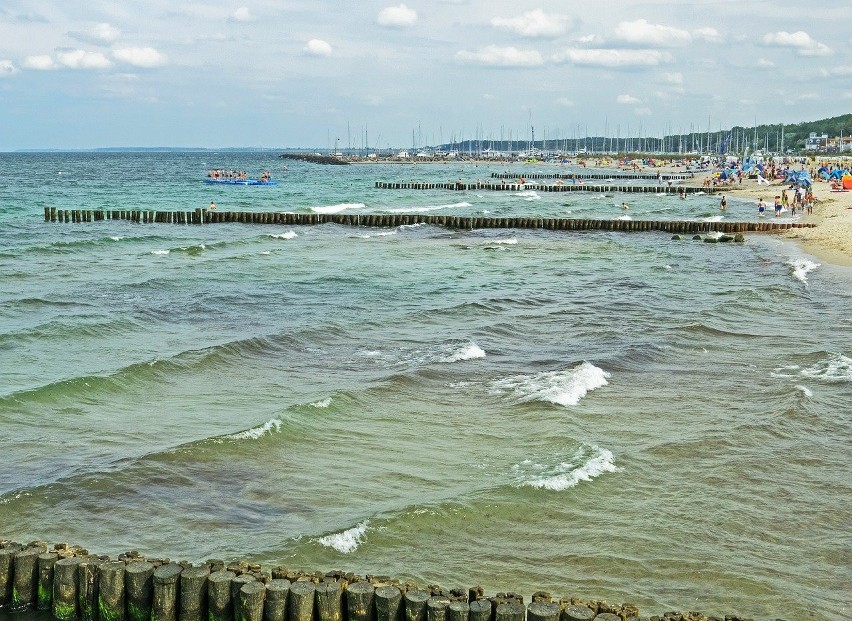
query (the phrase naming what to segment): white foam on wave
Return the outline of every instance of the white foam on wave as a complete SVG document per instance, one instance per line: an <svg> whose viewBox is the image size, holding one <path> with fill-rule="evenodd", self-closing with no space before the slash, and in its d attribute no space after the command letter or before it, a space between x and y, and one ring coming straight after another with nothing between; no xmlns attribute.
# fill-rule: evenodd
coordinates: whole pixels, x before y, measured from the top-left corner
<svg viewBox="0 0 852 621"><path fill-rule="evenodd" d="M337 213L350 209L361 209L365 207L365 204L361 203L343 203L339 204L317 207L312 207L311 210L316 213L322 213L326 214Z"/></svg>
<svg viewBox="0 0 852 621"><path fill-rule="evenodd" d="M616 218L614 219L616 220L620 220L629 221L633 219L629 216L627 215L623 215Z"/></svg>
<svg viewBox="0 0 852 621"><path fill-rule="evenodd" d="M389 231L382 231L374 233L368 234L361 234L356 237L364 239L368 239L376 237L381 237L390 236L398 234L399 230L393 230Z"/></svg>
<svg viewBox="0 0 852 621"><path fill-rule="evenodd" d="M472 207L471 203L464 201L456 203L418 207L395 208L387 210L392 213L412 213L425 212L448 209L459 208L463 208Z"/></svg>
<svg viewBox="0 0 852 621"><path fill-rule="evenodd" d="M801 369L800 375L804 377L832 382L852 382L852 358L846 356L842 354L837 353L831 355L826 359L820 361L807 368Z"/></svg>
<svg viewBox="0 0 852 621"><path fill-rule="evenodd" d="M151 251L152 256L153 255L160 255L162 256L170 254L171 251L167 249L164 250L157 250Z"/></svg>
<svg viewBox="0 0 852 621"><path fill-rule="evenodd" d="M425 223L416 223L412 224L402 225L396 227L401 230L418 228L425 225Z"/></svg>
<svg viewBox="0 0 852 621"><path fill-rule="evenodd" d="M126 238L123 236L110 236L110 239L117 242L118 241L120 241Z"/></svg>
<svg viewBox="0 0 852 621"><path fill-rule="evenodd" d="M455 350L439 360L440 362L447 363L483 358L486 358L486 352L473 342L470 342L462 345Z"/></svg>
<svg viewBox="0 0 852 621"><path fill-rule="evenodd" d="M331 404L332 400L330 397L325 399L315 402L310 403L310 405L316 408L328 408Z"/></svg>
<svg viewBox="0 0 852 621"><path fill-rule="evenodd" d="M528 201L532 201L541 199L541 197L536 191L532 190L523 190L512 195L514 196L521 197Z"/></svg>
<svg viewBox="0 0 852 621"><path fill-rule="evenodd" d="M804 258L797 258L795 259L791 259L786 263L792 268L792 276L807 286L808 283L807 275L822 265Z"/></svg>
<svg viewBox="0 0 852 621"><path fill-rule="evenodd" d="M593 445L591 447L592 454L588 455L588 450L579 449L569 460L560 460L556 465L541 464L528 459L512 467L518 486L527 486L554 491L563 491L571 488L584 481L588 482L600 475L607 472L617 472L621 470L615 465L613 454L608 450Z"/></svg>
<svg viewBox="0 0 852 621"><path fill-rule="evenodd" d="M805 397L809 398L813 396L813 392L808 388L806 386L800 385L796 385L795 388L801 392Z"/></svg>
<svg viewBox="0 0 852 621"><path fill-rule="evenodd" d="M277 234L269 234L269 238L270 237L277 239L282 239L287 240L296 238L297 234L292 230Z"/></svg>
<svg viewBox="0 0 852 621"><path fill-rule="evenodd" d="M519 402L542 401L564 406L575 406L590 391L608 384L610 373L585 361L574 368L557 371L544 372L532 375L522 375L509 377L492 383L492 389L499 393L511 392Z"/></svg>
<svg viewBox="0 0 852 621"><path fill-rule="evenodd" d="M254 428L238 433L225 436L226 439L233 440L255 440L260 438L269 433L280 431L281 424L281 420L277 419L271 419L265 423Z"/></svg>
<svg viewBox="0 0 852 621"><path fill-rule="evenodd" d="M716 215L712 216L706 217L701 221L708 222L718 222L722 221L723 217L722 215Z"/></svg>
<svg viewBox="0 0 852 621"><path fill-rule="evenodd" d="M507 239L501 240L492 240L488 243L499 244L512 245L516 245L518 242L517 238L512 237Z"/></svg>
<svg viewBox="0 0 852 621"><path fill-rule="evenodd" d="M356 526L344 531L320 537L318 541L322 546L330 547L339 552L344 554L348 554L355 551L362 542L370 521L366 520Z"/></svg>

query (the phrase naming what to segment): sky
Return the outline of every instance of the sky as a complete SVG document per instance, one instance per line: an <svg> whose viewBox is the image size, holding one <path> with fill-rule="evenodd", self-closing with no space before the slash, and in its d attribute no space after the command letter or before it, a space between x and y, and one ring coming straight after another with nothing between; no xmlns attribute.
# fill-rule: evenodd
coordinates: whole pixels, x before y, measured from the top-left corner
<svg viewBox="0 0 852 621"><path fill-rule="evenodd" d="M268 147L362 148L417 147L466 139L540 139L589 135L656 136L767 123L796 123L852 112L852 36L849 9L832 2L817 4L776 0L533 0L234 0L0 0L0 150L114 147Z"/></svg>

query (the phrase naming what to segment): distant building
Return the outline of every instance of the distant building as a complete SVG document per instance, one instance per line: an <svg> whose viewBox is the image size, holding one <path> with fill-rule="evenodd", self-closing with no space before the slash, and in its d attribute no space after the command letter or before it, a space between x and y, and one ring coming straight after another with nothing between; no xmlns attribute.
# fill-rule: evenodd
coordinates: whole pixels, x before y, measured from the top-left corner
<svg viewBox="0 0 852 621"><path fill-rule="evenodd" d="M826 134L819 136L814 132L811 132L805 143L805 151L821 151L826 150L828 143L828 135Z"/></svg>

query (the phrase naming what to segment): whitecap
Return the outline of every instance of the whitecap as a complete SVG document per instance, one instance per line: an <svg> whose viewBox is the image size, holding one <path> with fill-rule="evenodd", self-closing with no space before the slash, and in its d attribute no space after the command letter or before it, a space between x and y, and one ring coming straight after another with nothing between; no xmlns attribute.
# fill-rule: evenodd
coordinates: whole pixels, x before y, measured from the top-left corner
<svg viewBox="0 0 852 621"><path fill-rule="evenodd" d="M513 466L513 472L518 486L527 486L554 491L563 491L571 488L584 481L588 482L594 478L606 472L617 472L621 470L615 465L613 454L608 450L593 445L591 447L592 454L588 455L588 450L580 449L567 460L560 460L556 465L542 464L527 460Z"/></svg>
<svg viewBox="0 0 852 621"><path fill-rule="evenodd" d="M425 225L425 223L416 223L412 224L402 225L396 227L401 230L418 228Z"/></svg>
<svg viewBox="0 0 852 621"><path fill-rule="evenodd" d="M629 216L627 215L623 215L616 218L614 219L617 220L630 221L633 219Z"/></svg>
<svg viewBox="0 0 852 621"><path fill-rule="evenodd" d="M225 436L225 439L234 440L256 440L273 431L280 432L281 422L279 419L272 419L257 427L246 430L238 433Z"/></svg>
<svg viewBox="0 0 852 621"><path fill-rule="evenodd" d="M126 238L123 236L110 236L110 239L116 242Z"/></svg>
<svg viewBox="0 0 852 621"><path fill-rule="evenodd" d="M350 209L360 209L365 207L365 204L361 203L343 203L341 204L317 207L313 207L310 209L316 213L322 213L326 214L337 213Z"/></svg>
<svg viewBox="0 0 852 621"><path fill-rule="evenodd" d="M799 258L795 259L790 259L787 263L792 269L792 276L806 285L808 284L807 275L812 271L821 266L822 265L804 258Z"/></svg>
<svg viewBox="0 0 852 621"><path fill-rule="evenodd" d="M525 201L532 201L541 199L541 197L536 191L532 190L524 190L513 194L513 196L523 197Z"/></svg>
<svg viewBox="0 0 852 621"><path fill-rule="evenodd" d="M486 358L486 353L479 346L471 342L463 345L454 351L451 352L446 356L440 359L440 362L447 363L483 358Z"/></svg>
<svg viewBox="0 0 852 621"><path fill-rule="evenodd" d="M492 389L498 393L511 392L518 402L543 401L564 406L575 406L590 391L608 384L610 373L585 361L574 368L557 371L544 372L532 375L521 375L509 377L492 383Z"/></svg>
<svg viewBox="0 0 852 621"><path fill-rule="evenodd" d="M392 213L411 213L426 212L446 209L463 208L472 207L471 203L464 201L457 203L417 207L395 208L387 210Z"/></svg>
<svg viewBox="0 0 852 621"><path fill-rule="evenodd" d="M316 408L328 408L333 400L330 397L319 401L313 402L308 404Z"/></svg>
<svg viewBox="0 0 852 621"><path fill-rule="evenodd" d="M707 222L718 222L722 221L723 217L722 215L713 215L715 216L711 216L703 218L702 221Z"/></svg>
<svg viewBox="0 0 852 621"><path fill-rule="evenodd" d="M796 385L795 388L800 391L803 395L805 397L809 398L813 396L813 392L808 388L806 386L800 385Z"/></svg>
<svg viewBox="0 0 852 621"><path fill-rule="evenodd" d="M170 254L170 250L166 249L164 250L157 250L151 251L151 254L156 255L166 255Z"/></svg>
<svg viewBox="0 0 852 621"><path fill-rule="evenodd" d="M516 245L518 242L517 238L512 237L507 239L501 240L493 240L488 243L499 244L512 245Z"/></svg>
<svg viewBox="0 0 852 621"><path fill-rule="evenodd" d="M800 375L804 377L831 382L852 382L852 358L846 356L842 354L835 353L830 355L829 357L801 370Z"/></svg>
<svg viewBox="0 0 852 621"><path fill-rule="evenodd" d="M281 233L277 234L269 234L268 236L273 238L280 239L288 240L293 239L298 235L292 230Z"/></svg>
<svg viewBox="0 0 852 621"><path fill-rule="evenodd" d="M355 551L362 542L370 521L366 520L356 526L345 531L324 536L319 538L318 541L323 546L330 547L343 554L348 554Z"/></svg>
<svg viewBox="0 0 852 621"><path fill-rule="evenodd" d="M390 231L382 231L374 233L368 234L363 234L356 236L363 239L369 239L375 237L382 237L394 235L398 234L398 230L394 230Z"/></svg>

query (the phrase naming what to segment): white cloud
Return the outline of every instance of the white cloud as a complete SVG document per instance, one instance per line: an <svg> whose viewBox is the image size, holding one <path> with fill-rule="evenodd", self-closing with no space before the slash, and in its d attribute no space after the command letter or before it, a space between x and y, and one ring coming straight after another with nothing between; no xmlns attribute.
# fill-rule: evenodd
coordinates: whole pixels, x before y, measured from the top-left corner
<svg viewBox="0 0 852 621"><path fill-rule="evenodd" d="M467 64L473 64L500 67L530 67L539 66L544 63L541 54L534 50L522 50L512 47L501 47L492 45L473 52L463 50L456 53L456 59L460 62Z"/></svg>
<svg viewBox="0 0 852 621"><path fill-rule="evenodd" d="M150 47L127 47L114 50L113 55L117 60L137 67L150 68L160 66L166 64L167 58L165 55Z"/></svg>
<svg viewBox="0 0 852 621"><path fill-rule="evenodd" d="M715 43L723 42L724 39L716 29L711 27L706 27L697 29L692 32L692 36L697 39Z"/></svg>
<svg viewBox="0 0 852 621"><path fill-rule="evenodd" d="M19 71L12 62L12 60L0 59L0 78L12 76Z"/></svg>
<svg viewBox="0 0 852 621"><path fill-rule="evenodd" d="M641 50L600 48L596 49L568 48L562 52L555 54L552 59L557 62L563 62L567 61L577 65L607 67L613 68L628 67L655 66L672 61L670 54L656 50Z"/></svg>
<svg viewBox="0 0 852 621"><path fill-rule="evenodd" d="M852 66L835 66L828 69L824 68L820 70L820 74L824 77L839 76L848 76L852 75Z"/></svg>
<svg viewBox="0 0 852 621"><path fill-rule="evenodd" d="M574 101L569 99L565 97L560 97L562 98L557 99L556 103L562 106L569 107L571 107L575 105Z"/></svg>
<svg viewBox="0 0 852 621"><path fill-rule="evenodd" d="M581 44L599 44L603 42L601 38L597 35L593 34L588 34L590 35L585 35L577 38L577 42Z"/></svg>
<svg viewBox="0 0 852 621"><path fill-rule="evenodd" d="M673 85L682 85L684 82L684 78L682 73L678 72L674 72L668 73L662 73L662 79L665 83Z"/></svg>
<svg viewBox="0 0 852 621"><path fill-rule="evenodd" d="M398 6L387 7L380 12L377 19L379 24L385 26L398 28L411 26L415 24L417 20L417 14L415 10L409 8L403 3Z"/></svg>
<svg viewBox="0 0 852 621"><path fill-rule="evenodd" d="M639 19L632 22L620 22L616 28L615 35L618 39L635 45L662 46L676 46L688 44L692 39L690 32L662 25L650 24L644 19Z"/></svg>
<svg viewBox="0 0 852 621"><path fill-rule="evenodd" d="M24 59L23 66L26 68L36 70L52 70L59 67L52 57L48 55L38 55L34 56L29 56Z"/></svg>
<svg viewBox="0 0 852 621"><path fill-rule="evenodd" d="M780 31L775 33L767 33L763 38L763 43L768 46L786 47L795 49L797 54L801 56L827 56L833 53L831 49L827 46L812 39L809 34L803 31L799 31L792 33L784 31Z"/></svg>
<svg viewBox="0 0 852 621"><path fill-rule="evenodd" d="M243 6L235 10L231 15L231 17L234 21L243 22L253 21L255 18L251 13L248 7Z"/></svg>
<svg viewBox="0 0 852 621"><path fill-rule="evenodd" d="M650 108L646 107L640 107L642 108L638 108L634 109L634 114L637 116L648 116L652 115L652 112Z"/></svg>
<svg viewBox="0 0 852 621"><path fill-rule="evenodd" d="M308 55L322 57L329 57L332 53L332 47L326 41L318 39L311 39L303 49L303 52Z"/></svg>
<svg viewBox="0 0 852 621"><path fill-rule="evenodd" d="M616 101L620 104L628 104L632 105L641 103L640 99L634 96L627 94L622 94L617 96Z"/></svg>
<svg viewBox="0 0 852 621"><path fill-rule="evenodd" d="M117 40L121 34L120 30L107 23L100 23L87 30L81 31L74 31L68 32L69 36L77 40L98 45L102 45L109 44Z"/></svg>
<svg viewBox="0 0 852 621"><path fill-rule="evenodd" d="M101 69L110 67L112 64L101 52L89 52L79 49L66 51L57 54L57 58L60 64L73 69Z"/></svg>
<svg viewBox="0 0 852 621"><path fill-rule="evenodd" d="M527 37L556 37L565 33L572 26L572 21L568 16L557 14L545 14L540 8L527 12L517 17L506 18L502 17L496 17L491 20L491 24L496 28L509 31Z"/></svg>
<svg viewBox="0 0 852 621"><path fill-rule="evenodd" d="M770 68L775 67L775 63L763 58L761 58L756 61L756 65L759 67L764 68Z"/></svg>

